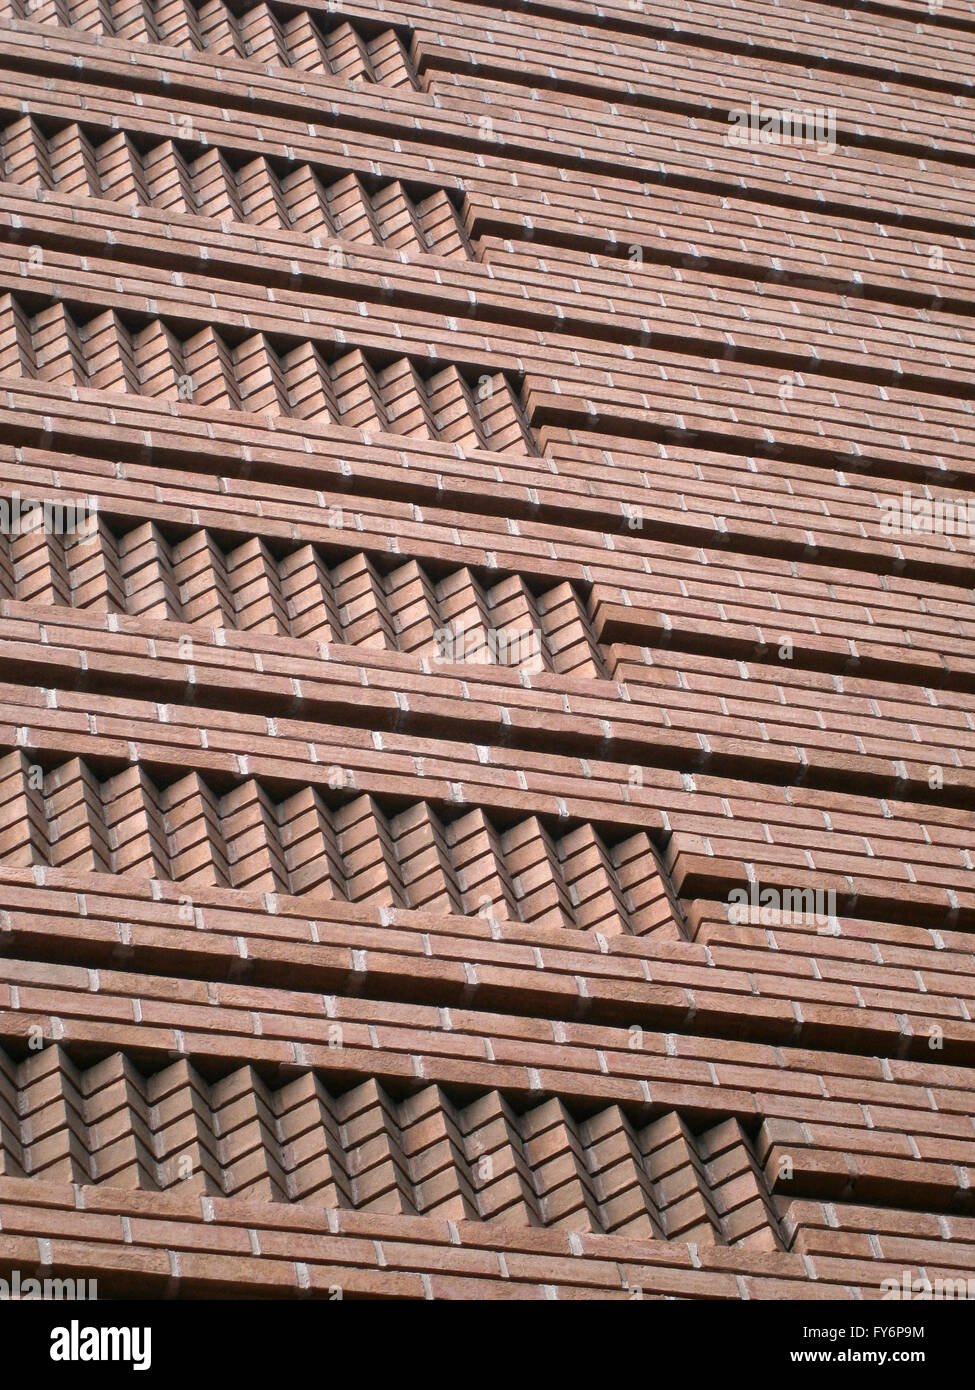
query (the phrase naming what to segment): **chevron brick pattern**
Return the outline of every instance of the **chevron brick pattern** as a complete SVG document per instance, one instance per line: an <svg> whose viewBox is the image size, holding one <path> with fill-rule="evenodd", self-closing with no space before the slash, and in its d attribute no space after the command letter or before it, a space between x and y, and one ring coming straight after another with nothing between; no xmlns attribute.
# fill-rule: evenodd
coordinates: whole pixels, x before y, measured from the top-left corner
<svg viewBox="0 0 975 1390"><path fill-rule="evenodd" d="M308 340L291 349L258 333L234 345L209 326L183 340L158 318L133 333L112 309L82 322L61 304L55 304L29 318L18 300L6 295L0 303L0 341L5 347L0 369L58 384L120 393L128 392L210 408L287 416L337 424L372 433L436 439L494 451L533 452L532 440L513 387L503 372L484 377L475 388L451 365L424 378L410 360L403 357L383 368L358 349L329 362Z"/></svg>
<svg viewBox="0 0 975 1390"><path fill-rule="evenodd" d="M45 0L37 5L28 0L16 0L15 6L20 18L122 40L202 50L215 59L240 59L334 77L349 82L373 82L391 86L415 84L415 75L399 28L387 28L369 37L359 25L340 19L329 19L327 12L299 10L284 15L276 5L260 4L238 13L222 0L207 0L200 6L193 0L65 0Z"/></svg>
<svg viewBox="0 0 975 1390"><path fill-rule="evenodd" d="M0 1268L96 1274L104 1297L455 1299L877 1299L888 1280L967 1279L975 1266L975 588L975 507L972 0L869 0L853 14L829 0L654 0L0 0Z"/></svg>
<svg viewBox="0 0 975 1390"><path fill-rule="evenodd" d="M359 244L386 247L407 256L430 254L464 259L473 254L458 211L447 190L372 178L368 188L360 176L319 165L258 156L243 163L233 162L216 146L200 155L191 141L169 139L142 149L125 131L110 135L87 123L72 122L49 136L30 115L14 119L0 131L0 149L5 179L65 196L111 200L131 209L151 206L171 217L195 216L337 240L353 249Z"/></svg>
<svg viewBox="0 0 975 1390"><path fill-rule="evenodd" d="M398 1103L373 1079L335 1097L310 1073L273 1091L248 1067L210 1085L184 1061L146 1078L120 1053L82 1071L56 1046L17 1067L4 1057L0 1066L0 1159L4 1175L158 1191L186 1182L191 1192L283 1202L308 1202L381 1213L414 1214L591 1232L630 1233L638 1237L782 1248L775 1213L752 1147L736 1121L727 1121L695 1137L674 1111L637 1130L616 1106L580 1122L556 1099L518 1114L496 1090L461 1106L434 1085Z"/></svg>
<svg viewBox="0 0 975 1390"><path fill-rule="evenodd" d="M123 613L151 620L196 624L400 652L442 662L469 661L521 665L592 679L605 677L607 656L596 639L586 600L570 582L534 592L520 574L501 580L460 568L438 579L412 559L382 574L376 563L388 564L387 557L359 552L332 561L320 548L308 545L277 556L260 536L228 547L205 529L171 542L152 522L128 528L123 520L114 526L103 514L86 518L84 527L62 535L31 524L12 536L0 536L0 594L17 601ZM509 643L491 642L491 633L513 633Z"/></svg>
<svg viewBox="0 0 975 1390"><path fill-rule="evenodd" d="M100 873L132 874L175 882L382 904L459 915L470 914L608 934L680 934L679 910L656 849L643 831L609 848L590 824L560 835L532 817L503 830L479 808L445 824L427 803L384 811L369 794L330 808L315 787L305 787L279 801L253 779L222 794L195 772L160 787L138 766L102 781L86 762L76 758L46 773L18 750L0 759L0 797L5 807L1 863L17 867L35 864Z"/></svg>

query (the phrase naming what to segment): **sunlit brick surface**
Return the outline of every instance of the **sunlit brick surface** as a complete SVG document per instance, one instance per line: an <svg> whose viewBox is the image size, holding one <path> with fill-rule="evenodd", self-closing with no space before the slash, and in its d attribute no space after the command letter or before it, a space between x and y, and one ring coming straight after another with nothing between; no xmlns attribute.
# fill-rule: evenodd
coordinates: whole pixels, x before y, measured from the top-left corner
<svg viewBox="0 0 975 1390"><path fill-rule="evenodd" d="M5 0L0 12L0 1271L97 1278L102 1294L447 1299L880 1298L885 1282L975 1274L975 956L975 500L973 191L975 3L692 0L318 0Z"/></svg>

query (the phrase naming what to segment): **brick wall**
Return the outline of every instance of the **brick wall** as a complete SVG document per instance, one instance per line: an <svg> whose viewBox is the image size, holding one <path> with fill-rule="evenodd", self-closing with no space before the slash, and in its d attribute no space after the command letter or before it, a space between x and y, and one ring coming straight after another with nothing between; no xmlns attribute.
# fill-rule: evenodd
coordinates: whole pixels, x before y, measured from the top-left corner
<svg viewBox="0 0 975 1390"><path fill-rule="evenodd" d="M880 1298L882 1281L975 1275L975 956L975 510L972 3L679 3L675 0L311 0L4 0L0 143L0 1270L96 1278L105 1294L443 1299Z"/></svg>

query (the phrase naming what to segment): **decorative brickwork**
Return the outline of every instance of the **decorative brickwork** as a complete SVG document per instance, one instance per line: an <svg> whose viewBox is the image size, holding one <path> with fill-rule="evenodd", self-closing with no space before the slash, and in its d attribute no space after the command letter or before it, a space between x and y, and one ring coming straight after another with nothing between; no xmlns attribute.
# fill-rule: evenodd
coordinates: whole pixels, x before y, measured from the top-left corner
<svg viewBox="0 0 975 1390"><path fill-rule="evenodd" d="M879 1299L886 1281L967 1279L975 1260L975 587L973 3L723 0L353 0L0 0L0 1273L96 1279L105 1295L448 1299Z"/></svg>

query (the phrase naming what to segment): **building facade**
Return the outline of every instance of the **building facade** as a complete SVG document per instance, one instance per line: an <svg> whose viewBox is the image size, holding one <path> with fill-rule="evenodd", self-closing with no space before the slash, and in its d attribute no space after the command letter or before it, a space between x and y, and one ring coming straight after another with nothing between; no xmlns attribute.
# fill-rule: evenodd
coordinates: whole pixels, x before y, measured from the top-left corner
<svg viewBox="0 0 975 1390"><path fill-rule="evenodd" d="M0 87L0 1276L97 1280L103 1294L431 1299L891 1298L967 1277L975 1262L972 941L975 914L972 323L975 10L970 3L678 0L6 0Z"/></svg>

